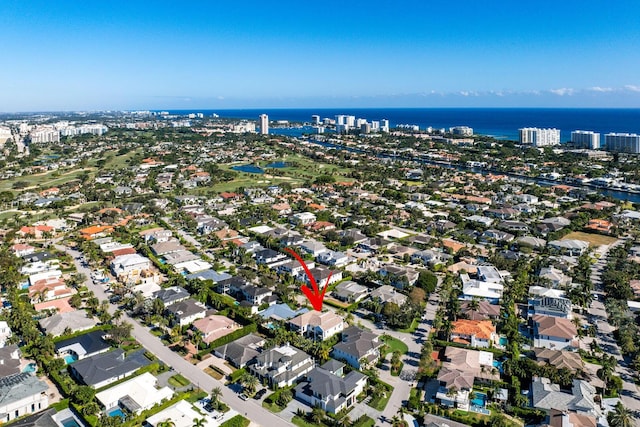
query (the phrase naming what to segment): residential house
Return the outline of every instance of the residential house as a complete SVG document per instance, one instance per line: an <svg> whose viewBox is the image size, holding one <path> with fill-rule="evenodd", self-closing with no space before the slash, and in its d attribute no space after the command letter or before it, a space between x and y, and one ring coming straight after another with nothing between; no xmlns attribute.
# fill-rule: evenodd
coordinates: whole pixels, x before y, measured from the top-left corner
<svg viewBox="0 0 640 427"><path fill-rule="evenodd" d="M49 317L38 320L41 329L46 333L48 333L55 337L65 334L65 332L69 332L73 333L90 329L97 325L97 321L84 310L78 310L66 313L59 313Z"/></svg>
<svg viewBox="0 0 640 427"><path fill-rule="evenodd" d="M110 266L112 272L121 282L134 282L138 280L142 274L142 272L151 268L151 262L149 259L138 254L132 254L130 255L125 255L114 258L111 263Z"/></svg>
<svg viewBox="0 0 640 427"><path fill-rule="evenodd" d="M452 323L451 341L468 345L474 347L488 348L497 343L497 337L495 325L489 320L476 320L460 319Z"/></svg>
<svg viewBox="0 0 640 427"><path fill-rule="evenodd" d="M273 296L273 292L271 289L257 286L249 283L239 286L234 294L239 298L242 298L249 303L254 306L260 306L264 302L270 302Z"/></svg>
<svg viewBox="0 0 640 427"><path fill-rule="evenodd" d="M217 315L210 315L201 319L194 321L192 325L194 329L200 331L202 334L203 341L207 344L209 344L217 339L227 335L240 328L240 325L225 316Z"/></svg>
<svg viewBox="0 0 640 427"><path fill-rule="evenodd" d="M157 291L153 293L153 297L162 301L166 307L178 302L184 301L190 297L190 293L183 288L179 286L173 286L171 287L165 288Z"/></svg>
<svg viewBox="0 0 640 427"><path fill-rule="evenodd" d="M0 378L0 421L5 422L11 421L22 416L38 412L45 409L49 406L48 394L49 386L43 381L39 380L36 376L31 373L18 373Z"/></svg>
<svg viewBox="0 0 640 427"><path fill-rule="evenodd" d="M557 288L562 288L567 286L571 284L572 280L570 276L565 275L562 271L553 267L542 267L538 275L542 279L549 281L550 287Z"/></svg>
<svg viewBox="0 0 640 427"><path fill-rule="evenodd" d="M314 310L302 314L288 321L291 330L298 332L302 335L305 335L317 340L323 341L338 333L343 331L344 327L344 319L332 311L322 313Z"/></svg>
<svg viewBox="0 0 640 427"><path fill-rule="evenodd" d="M280 252L270 249L263 249L255 253L256 264L261 265L266 265L272 267L279 265L280 263L284 263L288 261L288 256Z"/></svg>
<svg viewBox="0 0 640 427"><path fill-rule="evenodd" d="M535 348L534 350L536 362L541 365L549 365L559 369L565 369L575 373L579 371L583 371L585 366L579 353L563 350L556 350L545 348Z"/></svg>
<svg viewBox="0 0 640 427"><path fill-rule="evenodd" d="M3 320L1 321L0 322L0 348L5 347L7 341L12 335L12 331L7 322Z"/></svg>
<svg viewBox="0 0 640 427"><path fill-rule="evenodd" d="M299 246L303 251L315 257L328 250L323 244L317 241L313 240L306 240L299 245Z"/></svg>
<svg viewBox="0 0 640 427"><path fill-rule="evenodd" d="M534 346L560 350L564 349L571 346L578 346L575 341L577 333L575 325L569 320L564 318L537 314L532 317L532 322L534 337Z"/></svg>
<svg viewBox="0 0 640 427"><path fill-rule="evenodd" d="M63 280L56 278L39 280L31 285L28 290L28 295L32 304L40 302L49 301L55 299L69 297L75 293L75 290L68 287Z"/></svg>
<svg viewBox="0 0 640 427"><path fill-rule="evenodd" d="M264 319L268 319L281 321L288 320L292 318L308 312L308 308L301 308L297 310L293 310L286 303L277 304L271 305L257 314Z"/></svg>
<svg viewBox="0 0 640 427"><path fill-rule="evenodd" d="M344 253L336 251L328 250L321 253L316 258L318 262L329 266L336 267L342 267L346 265L349 261L349 257Z"/></svg>
<svg viewBox="0 0 640 427"><path fill-rule="evenodd" d="M464 300L470 300L474 298L480 298L488 301L492 303L498 303L502 296L504 289L504 280L502 274L493 266L476 266L476 275L477 279L471 279L469 275L465 273L460 274L463 287L460 298Z"/></svg>
<svg viewBox="0 0 640 427"><path fill-rule="evenodd" d="M479 300L477 303L477 307L474 308L474 303L471 301L463 301L461 304L460 311L467 319L472 320L493 320L498 318L500 314L500 305L496 305L492 304L486 300Z"/></svg>
<svg viewBox="0 0 640 427"><path fill-rule="evenodd" d="M351 303L355 303L367 297L369 291L367 287L360 285L355 282L351 281L345 281L340 283L335 287L331 293L331 296L341 301Z"/></svg>
<svg viewBox="0 0 640 427"><path fill-rule="evenodd" d="M291 224L305 226L312 223L316 222L317 218L313 213L307 212L302 212L300 213L296 213L290 216L289 220Z"/></svg>
<svg viewBox="0 0 640 427"><path fill-rule="evenodd" d="M343 277L343 274L341 270L331 270L325 267L317 267L308 269L313 277L320 288L341 281ZM305 274L299 273L296 279L304 281L306 285L311 285L309 277Z"/></svg>
<svg viewBox="0 0 640 427"><path fill-rule="evenodd" d="M214 353L216 356L228 361L235 367L239 369L244 367L259 355L261 349L265 342L265 339L255 334L249 334L234 341L215 348Z"/></svg>
<svg viewBox="0 0 640 427"><path fill-rule="evenodd" d="M118 348L110 352L96 355L76 362L70 365L72 376L81 383L92 387L98 389L131 375L141 368L150 364L152 362L144 355L145 349L126 355L123 349Z"/></svg>
<svg viewBox="0 0 640 427"><path fill-rule="evenodd" d="M363 365L372 365L376 363L380 356L380 349L384 344L378 335L369 331L354 326L350 326L342 331L341 341L333 346L332 357L336 359L343 360L356 369L360 370Z"/></svg>
<svg viewBox="0 0 640 427"><path fill-rule="evenodd" d="M541 409L549 412L553 409L561 411L569 411L594 416L598 418L603 414L595 399L597 394L596 389L587 382L577 379L573 379L571 391L566 391L561 389L560 385L551 383L548 378L538 377L534 377L531 385L530 394L529 392L531 406L537 409Z"/></svg>
<svg viewBox="0 0 640 427"><path fill-rule="evenodd" d="M295 387L295 397L313 407L319 407L330 413L335 414L352 407L357 401L357 396L363 392L367 382L367 377L363 374L357 371L351 371L345 375L343 373L344 364L330 360L320 367L316 367L306 375L306 378Z"/></svg>
<svg viewBox="0 0 640 427"><path fill-rule="evenodd" d="M447 347L444 356L444 360L438 374L437 380L439 383L439 388L436 394L436 398L443 406L455 407L465 411L469 409L469 395L476 381L496 381L500 379L500 375L498 371L494 366L493 352L479 351L453 347Z"/></svg>
<svg viewBox="0 0 640 427"><path fill-rule="evenodd" d="M107 352L111 348L110 344L105 341L104 337L107 332L100 330L98 330L60 341L55 344L55 351L60 356L70 356L76 360L80 360Z"/></svg>
<svg viewBox="0 0 640 427"><path fill-rule="evenodd" d="M154 406L166 400L170 399L173 395L173 391L167 386L160 388L157 387L157 378L147 371L143 374L109 388L96 394L96 398L108 412L116 408L120 408L125 410L130 413L138 415L143 411L150 409Z"/></svg>
<svg viewBox="0 0 640 427"><path fill-rule="evenodd" d="M185 326L190 324L196 320L204 318L207 310L204 304L191 298L189 298L169 305L166 310L173 324L177 324L181 326Z"/></svg>
<svg viewBox="0 0 640 427"><path fill-rule="evenodd" d="M433 266L446 263L450 257L449 255L440 250L427 249L422 251L414 252L411 256L411 263L421 263L427 265Z"/></svg>
<svg viewBox="0 0 640 427"><path fill-rule="evenodd" d="M290 386L314 368L315 364L311 356L296 348L287 344L282 346L269 349L255 357L255 363L248 366L250 372L258 377L261 381L265 381L273 388Z"/></svg>
<svg viewBox="0 0 640 427"><path fill-rule="evenodd" d="M572 303L568 298L552 296L534 296L529 298L528 303L528 316L532 317L536 315L553 316L571 320L572 316Z"/></svg>
<svg viewBox="0 0 640 427"><path fill-rule="evenodd" d="M373 290L370 294L370 298L379 302L383 304L389 303L393 303L401 307L407 300L407 296L397 291L396 289L389 285L383 285Z"/></svg>
<svg viewBox="0 0 640 427"><path fill-rule="evenodd" d="M176 253L181 251L185 251L186 249L179 241L175 240L169 240L167 241L159 242L152 245L150 247L153 253L157 256L163 256L167 254Z"/></svg>
<svg viewBox="0 0 640 427"><path fill-rule="evenodd" d="M12 344L0 348L0 378L16 374L22 372L25 366L24 366L21 352L16 344ZM2 418L0 414L0 419Z"/></svg>
<svg viewBox="0 0 640 427"><path fill-rule="evenodd" d="M14 255L18 257L22 257L33 254L35 251L35 247L31 246L31 245L19 243L20 244L15 244L11 246L10 250Z"/></svg>
<svg viewBox="0 0 640 427"><path fill-rule="evenodd" d="M416 270L406 267L393 264L386 264L381 267L378 273L384 277L388 277L390 281L391 285L399 289L403 289L408 286L412 286L417 281L419 274Z"/></svg>

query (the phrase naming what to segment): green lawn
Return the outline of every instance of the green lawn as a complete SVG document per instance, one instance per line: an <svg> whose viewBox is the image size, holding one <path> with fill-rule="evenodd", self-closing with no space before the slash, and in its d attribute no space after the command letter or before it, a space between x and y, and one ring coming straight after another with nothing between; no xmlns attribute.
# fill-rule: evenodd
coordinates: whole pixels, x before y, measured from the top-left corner
<svg viewBox="0 0 640 427"><path fill-rule="evenodd" d="M190 381L185 378L181 375L180 374L176 374L168 379L169 384L170 384L175 387L184 387L190 384Z"/></svg>
<svg viewBox="0 0 640 427"><path fill-rule="evenodd" d="M250 424L250 420L240 415L237 415L221 424L220 427L246 427Z"/></svg>
<svg viewBox="0 0 640 427"><path fill-rule="evenodd" d="M374 399L367 403L367 405L377 410L382 411L384 410L393 392L394 388L390 385L379 380L377 380L376 384L376 388L380 387L386 390L383 396L378 398Z"/></svg>
<svg viewBox="0 0 640 427"><path fill-rule="evenodd" d="M297 415L293 417L292 422L294 424L297 426L302 427L325 427L327 426L323 423L317 424L308 422L302 418Z"/></svg>
<svg viewBox="0 0 640 427"><path fill-rule="evenodd" d="M387 335L382 336L383 343L384 341L387 347L382 357L386 356L387 353L391 352L398 351L402 354L407 353L408 347L405 343L397 339Z"/></svg>
<svg viewBox="0 0 640 427"><path fill-rule="evenodd" d="M353 423L353 427L374 427L375 425L375 420L366 415L362 415L358 420Z"/></svg>
<svg viewBox="0 0 640 427"><path fill-rule="evenodd" d="M413 319L413 320L411 324L408 328L404 329L399 329L398 331L400 332L413 334L418 327L419 326L419 322L417 319Z"/></svg>

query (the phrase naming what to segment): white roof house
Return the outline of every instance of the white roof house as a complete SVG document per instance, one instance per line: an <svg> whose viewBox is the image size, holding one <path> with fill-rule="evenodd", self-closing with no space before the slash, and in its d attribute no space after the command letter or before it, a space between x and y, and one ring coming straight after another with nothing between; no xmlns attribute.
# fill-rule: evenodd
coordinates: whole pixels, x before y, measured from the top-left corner
<svg viewBox="0 0 640 427"><path fill-rule="evenodd" d="M104 407L108 410L117 406L124 407L134 413L138 414L145 410L150 408L159 403L164 399L170 399L173 395L173 391L167 387L156 389L157 379L150 373L147 372L96 394L96 397Z"/></svg>
<svg viewBox="0 0 640 427"><path fill-rule="evenodd" d="M184 400L180 400L175 404L150 417L146 421L147 424L153 427L157 427L160 423L171 420L175 427L192 427L194 424L194 419L205 419L204 427L209 427L220 425L212 420L208 417L203 417L200 413L195 410L191 404Z"/></svg>

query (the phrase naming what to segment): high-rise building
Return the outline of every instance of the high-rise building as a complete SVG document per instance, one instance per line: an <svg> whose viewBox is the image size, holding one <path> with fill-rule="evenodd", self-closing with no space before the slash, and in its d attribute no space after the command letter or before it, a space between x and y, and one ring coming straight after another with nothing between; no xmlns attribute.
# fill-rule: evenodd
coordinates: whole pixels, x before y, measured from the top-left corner
<svg viewBox="0 0 640 427"><path fill-rule="evenodd" d="M589 131L576 130L571 133L571 141L576 147L581 148L593 149L594 150L600 148L600 133Z"/></svg>
<svg viewBox="0 0 640 427"><path fill-rule="evenodd" d="M389 126L389 120L385 119L382 119L380 122L380 131L382 132L386 132L388 133L390 129Z"/></svg>
<svg viewBox="0 0 640 427"><path fill-rule="evenodd" d="M623 133L610 133L605 135L605 144L608 151L622 152L627 153L640 154L640 135L635 134Z"/></svg>
<svg viewBox="0 0 640 427"><path fill-rule="evenodd" d="M471 136L473 135L473 129L467 126L456 126L449 129L450 133L454 135L458 135Z"/></svg>
<svg viewBox="0 0 640 427"><path fill-rule="evenodd" d="M266 114L262 114L259 116L260 122L260 134L264 135L268 135L269 131L269 122L268 115Z"/></svg>
<svg viewBox="0 0 640 427"><path fill-rule="evenodd" d="M548 129L536 128L521 128L519 131L520 144L531 144L535 147L553 146L560 144L560 130L553 128Z"/></svg>
<svg viewBox="0 0 640 427"><path fill-rule="evenodd" d="M312 115L311 117L313 125L320 125L320 116L318 115Z"/></svg>

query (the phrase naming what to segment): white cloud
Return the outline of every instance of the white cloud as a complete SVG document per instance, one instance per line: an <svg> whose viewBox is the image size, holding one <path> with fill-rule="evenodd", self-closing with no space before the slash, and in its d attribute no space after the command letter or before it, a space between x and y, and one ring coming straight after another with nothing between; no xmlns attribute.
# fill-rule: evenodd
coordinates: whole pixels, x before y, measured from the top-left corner
<svg viewBox="0 0 640 427"><path fill-rule="evenodd" d="M567 95L570 96L574 94L575 90L571 88L561 88L557 89L552 89L548 91L559 96L563 96Z"/></svg>
<svg viewBox="0 0 640 427"><path fill-rule="evenodd" d="M608 87L603 87L595 86L587 89L588 91L605 93L606 92L613 92L614 90L614 88Z"/></svg>
<svg viewBox="0 0 640 427"><path fill-rule="evenodd" d="M634 85L625 85L624 88L625 89L628 91L635 92L640 92L640 86Z"/></svg>

